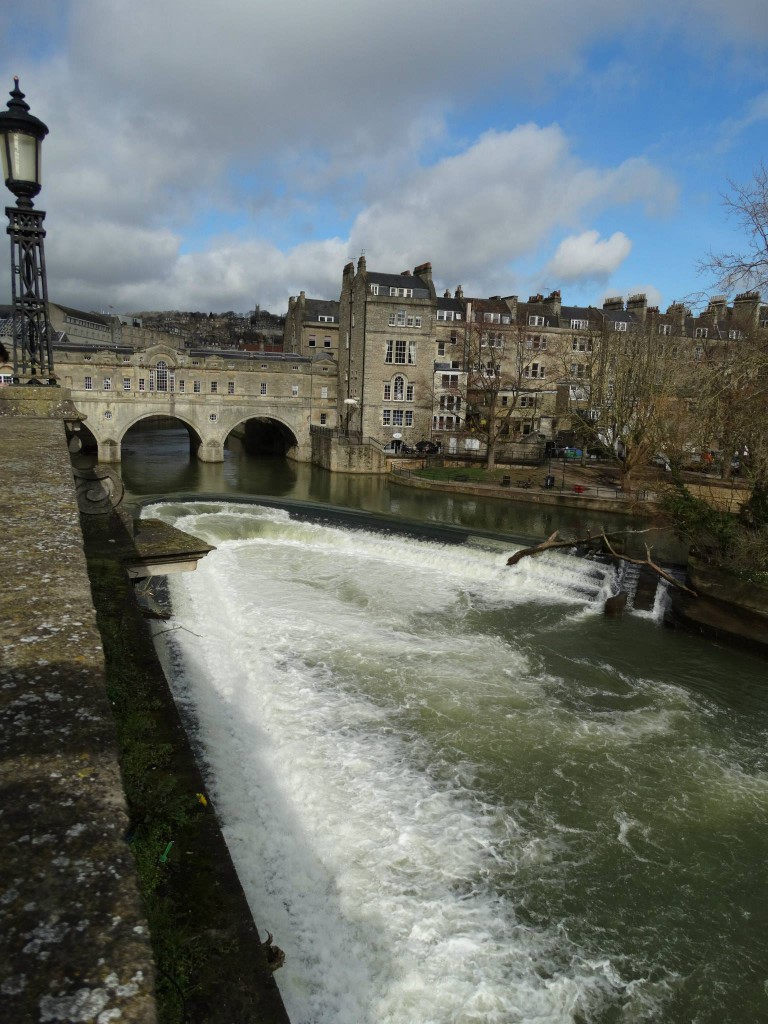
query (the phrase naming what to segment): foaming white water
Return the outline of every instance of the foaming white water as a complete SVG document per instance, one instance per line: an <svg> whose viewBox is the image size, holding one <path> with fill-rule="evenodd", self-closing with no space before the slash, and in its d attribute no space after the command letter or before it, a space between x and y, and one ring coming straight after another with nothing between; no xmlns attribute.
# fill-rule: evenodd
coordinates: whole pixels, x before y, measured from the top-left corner
<svg viewBox="0 0 768 1024"><path fill-rule="evenodd" d="M525 894L516 877L594 856L573 843L591 832L561 825L549 811L548 830L528 830L474 782L475 765L437 749L432 737L457 735L473 726L463 709L489 705L503 692L505 711L536 758L558 748L567 760L623 750L671 731L676 704L669 699L589 718L546 711L546 693L561 683L536 669L527 647L473 627L479 613L516 618L535 605L556 630L596 617L610 582L588 563L555 553L507 569L505 554L293 522L285 512L247 507L161 508L155 511L218 547L193 573L171 581L175 625L187 627L164 635L177 697L197 722L197 739L209 770L212 794L254 915L288 954L278 978L293 1024L438 1024L534 1021L568 1024L622 993L624 1020L650 1020L655 996L641 978L623 983L610 959L579 948L559 921L533 925L515 912ZM611 808L610 823L615 844L631 854L636 835L648 842L638 813ZM524 755L508 750L507 773L519 771ZM527 721L539 734L525 737Z"/></svg>

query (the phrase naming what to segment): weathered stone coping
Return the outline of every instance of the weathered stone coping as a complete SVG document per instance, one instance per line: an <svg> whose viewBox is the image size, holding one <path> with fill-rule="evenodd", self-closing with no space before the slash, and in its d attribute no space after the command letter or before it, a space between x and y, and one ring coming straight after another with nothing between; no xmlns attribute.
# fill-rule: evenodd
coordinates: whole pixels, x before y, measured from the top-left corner
<svg viewBox="0 0 768 1024"><path fill-rule="evenodd" d="M155 1022L152 953L125 834L128 823L116 752L114 728L104 684L104 661L86 569L70 462L60 410L43 419L55 404L45 388L26 388L21 399L29 415L7 415L9 405L0 401L0 507L3 535L3 585L0 589L0 755L0 840L3 852L0 903L0 1003L4 1020L17 1022L109 1020Z"/></svg>

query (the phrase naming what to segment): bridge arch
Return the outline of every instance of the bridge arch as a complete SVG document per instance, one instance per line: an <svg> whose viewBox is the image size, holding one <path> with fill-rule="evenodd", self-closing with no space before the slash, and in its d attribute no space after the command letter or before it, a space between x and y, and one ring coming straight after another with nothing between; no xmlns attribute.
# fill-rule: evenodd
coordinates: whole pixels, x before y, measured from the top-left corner
<svg viewBox="0 0 768 1024"><path fill-rule="evenodd" d="M256 454L288 456L300 446L294 427L279 417L268 414L243 417L229 427L223 439L224 445L233 433L241 440L246 451Z"/></svg>
<svg viewBox="0 0 768 1024"><path fill-rule="evenodd" d="M136 415L129 421L122 425L121 429L114 439L99 440L99 461L121 462L122 447L126 437L131 430L140 423L150 420L155 420L179 424L185 428L189 436L191 452L200 457L200 449L204 446L205 442L196 425L188 418L175 412L159 412L150 410ZM104 453L110 456L102 461L102 447L112 446L109 451Z"/></svg>

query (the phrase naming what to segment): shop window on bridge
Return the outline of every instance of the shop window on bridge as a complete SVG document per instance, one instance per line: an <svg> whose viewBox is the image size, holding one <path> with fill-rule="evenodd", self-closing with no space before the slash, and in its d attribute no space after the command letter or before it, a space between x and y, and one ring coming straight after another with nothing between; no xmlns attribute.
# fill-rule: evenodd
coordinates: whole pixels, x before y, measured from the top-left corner
<svg viewBox="0 0 768 1024"><path fill-rule="evenodd" d="M180 380L179 383L179 393L184 394L185 392L185 380Z"/></svg>
<svg viewBox="0 0 768 1024"><path fill-rule="evenodd" d="M210 394L214 394L218 393L218 382L216 381L211 381L210 384Z"/></svg>
<svg viewBox="0 0 768 1024"><path fill-rule="evenodd" d="M292 397L298 397L299 393L299 386L297 385L292 385L291 388L291 393Z"/></svg>
<svg viewBox="0 0 768 1024"><path fill-rule="evenodd" d="M201 380L194 380L193 385L193 392L197 394L201 393Z"/></svg>
<svg viewBox="0 0 768 1024"><path fill-rule="evenodd" d="M93 380L92 376L84 376L84 390L93 390Z"/></svg>
<svg viewBox="0 0 768 1024"><path fill-rule="evenodd" d="M103 379L103 390L107 391L111 390L112 385L110 376Z"/></svg>
<svg viewBox="0 0 768 1024"><path fill-rule="evenodd" d="M144 392L146 389L146 382L145 378L139 378L138 383L138 388L139 392Z"/></svg>
<svg viewBox="0 0 768 1024"><path fill-rule="evenodd" d="M323 400L328 398L328 387L326 386L322 386L320 390L320 396Z"/></svg>
<svg viewBox="0 0 768 1024"><path fill-rule="evenodd" d="M260 385L260 395L262 396L266 396L267 394L267 383L265 382L261 382Z"/></svg>
<svg viewBox="0 0 768 1024"><path fill-rule="evenodd" d="M124 376L123 381L123 391L128 393L131 389L131 379Z"/></svg>
<svg viewBox="0 0 768 1024"><path fill-rule="evenodd" d="M235 381L229 381L227 387L227 392L230 396L235 394Z"/></svg>

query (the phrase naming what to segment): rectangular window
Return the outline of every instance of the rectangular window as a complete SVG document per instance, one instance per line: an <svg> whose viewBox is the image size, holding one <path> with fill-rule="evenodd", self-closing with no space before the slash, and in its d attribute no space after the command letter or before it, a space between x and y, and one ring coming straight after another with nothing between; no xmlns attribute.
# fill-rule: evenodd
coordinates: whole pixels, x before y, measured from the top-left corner
<svg viewBox="0 0 768 1024"><path fill-rule="evenodd" d="M394 312L390 314L389 315L388 322L389 326L395 326L396 324L396 316Z"/></svg>
<svg viewBox="0 0 768 1024"><path fill-rule="evenodd" d="M670 336L672 333L672 324L660 324L658 328L658 333L663 336Z"/></svg>
<svg viewBox="0 0 768 1024"><path fill-rule="evenodd" d="M441 386L446 389L457 388L458 386L458 374L443 374L441 380Z"/></svg>
<svg viewBox="0 0 768 1024"><path fill-rule="evenodd" d="M179 391L182 394L186 393L185 392L185 380L180 380L178 385Z"/></svg>
<svg viewBox="0 0 768 1024"><path fill-rule="evenodd" d="M330 315L321 315L317 317L319 322L330 323L335 323L335 317Z"/></svg>
<svg viewBox="0 0 768 1024"><path fill-rule="evenodd" d="M402 327L406 326L406 315L405 310L397 310L397 326Z"/></svg>
<svg viewBox="0 0 768 1024"><path fill-rule="evenodd" d="M311 347L316 347L316 335L309 335L308 340L308 346Z"/></svg>
<svg viewBox="0 0 768 1024"><path fill-rule="evenodd" d="M696 346L694 350L694 361L701 361L703 356L703 346Z"/></svg>
<svg viewBox="0 0 768 1024"><path fill-rule="evenodd" d="M267 382L260 382L260 395L262 396L266 396L267 394Z"/></svg>
<svg viewBox="0 0 768 1024"><path fill-rule="evenodd" d="M589 328L589 320L583 319L571 319L570 323L571 329L581 330Z"/></svg>
<svg viewBox="0 0 768 1024"><path fill-rule="evenodd" d="M571 377L579 379L582 379L588 375L587 371L587 367L583 364L571 364Z"/></svg>
<svg viewBox="0 0 768 1024"><path fill-rule="evenodd" d="M450 310L445 310L437 309L437 321L454 321L454 311ZM456 319L460 319L460 315L456 315Z"/></svg>
<svg viewBox="0 0 768 1024"><path fill-rule="evenodd" d="M484 322L497 323L501 323L501 315L502 314L498 313L487 312L483 314L483 318Z"/></svg>
<svg viewBox="0 0 768 1024"><path fill-rule="evenodd" d="M390 287L389 292L390 296L405 297L413 297L413 288L408 288Z"/></svg>
<svg viewBox="0 0 768 1024"><path fill-rule="evenodd" d="M395 340L395 363L400 364L405 364L406 360L406 342L403 340Z"/></svg>
<svg viewBox="0 0 768 1024"><path fill-rule="evenodd" d="M406 385L406 390L405 395L406 401L410 401L410 402L414 401L414 386L415 385L411 384Z"/></svg>
<svg viewBox="0 0 768 1024"><path fill-rule="evenodd" d="M408 342L408 364L415 365L416 361L416 346L415 342Z"/></svg>
<svg viewBox="0 0 768 1024"><path fill-rule="evenodd" d="M695 328L694 333L694 338L706 339L708 336L708 329L699 327L700 328Z"/></svg>
<svg viewBox="0 0 768 1024"><path fill-rule="evenodd" d="M201 393L201 380L194 380L193 385L193 391L198 394Z"/></svg>
<svg viewBox="0 0 768 1024"><path fill-rule="evenodd" d="M393 363L393 350L394 342L391 340L387 340L386 344L385 363Z"/></svg>
<svg viewBox="0 0 768 1024"><path fill-rule="evenodd" d="M84 390L93 390L93 379L91 375L85 376L84 381Z"/></svg>
<svg viewBox="0 0 768 1024"><path fill-rule="evenodd" d="M438 342L437 349L437 356L446 356L446 343L443 341L440 342Z"/></svg>
<svg viewBox="0 0 768 1024"><path fill-rule="evenodd" d="M383 393L383 400L387 401L391 401L392 392L392 388L391 384L384 384Z"/></svg>
<svg viewBox="0 0 768 1024"><path fill-rule="evenodd" d="M216 381L211 381L210 384L210 390L211 394L216 394L218 391L218 382Z"/></svg>
<svg viewBox="0 0 768 1024"><path fill-rule="evenodd" d="M123 377L123 391L128 393L131 389L131 378Z"/></svg>
<svg viewBox="0 0 768 1024"><path fill-rule="evenodd" d="M391 425L391 410L385 408L382 412L382 425L387 426Z"/></svg>
<svg viewBox="0 0 768 1024"><path fill-rule="evenodd" d="M323 343L325 348L330 348L331 346L331 339L328 335L324 337L324 341Z"/></svg>
<svg viewBox="0 0 768 1024"><path fill-rule="evenodd" d="M111 390L111 378L106 376L103 380L103 390L107 391Z"/></svg>
<svg viewBox="0 0 768 1024"><path fill-rule="evenodd" d="M615 321L613 324L614 329L619 332L628 332L628 323L624 321Z"/></svg>
<svg viewBox="0 0 768 1024"><path fill-rule="evenodd" d="M404 425L407 427L413 426L413 410L406 410L405 413Z"/></svg>
<svg viewBox="0 0 768 1024"><path fill-rule="evenodd" d="M380 294L379 293L379 285L377 284L371 284L370 286L370 290L371 294L376 295Z"/></svg>
<svg viewBox="0 0 768 1024"><path fill-rule="evenodd" d="M149 377L149 391L154 393L156 382L156 370L150 370Z"/></svg>
<svg viewBox="0 0 768 1024"><path fill-rule="evenodd" d="M742 336L742 332L739 330L728 330L728 340L740 340Z"/></svg>
<svg viewBox="0 0 768 1024"><path fill-rule="evenodd" d="M228 395L235 395L235 381L228 381L227 387L227 391Z"/></svg>
<svg viewBox="0 0 768 1024"><path fill-rule="evenodd" d="M588 338L580 337L578 338L573 338L572 343L572 351L581 351L592 352L592 340Z"/></svg>
<svg viewBox="0 0 768 1024"><path fill-rule="evenodd" d="M422 324L422 319L419 315L414 318L414 324L415 328L421 328Z"/></svg>
<svg viewBox="0 0 768 1024"><path fill-rule="evenodd" d="M545 321L543 316L535 315L530 315L528 318L528 326L543 326Z"/></svg>
<svg viewBox="0 0 768 1024"><path fill-rule="evenodd" d="M292 397L298 397L299 393L299 386L297 385L292 385L291 387L291 391Z"/></svg>
<svg viewBox="0 0 768 1024"><path fill-rule="evenodd" d="M545 375L545 367L541 364L533 363L524 368L524 375L526 378L539 379L544 379Z"/></svg>
<svg viewBox="0 0 768 1024"><path fill-rule="evenodd" d="M328 397L328 387L326 386L322 386L320 390L320 395L321 399L327 399Z"/></svg>
<svg viewBox="0 0 768 1024"><path fill-rule="evenodd" d="M402 426L404 419L404 414L402 409L396 409L392 411L392 424L395 426Z"/></svg>
<svg viewBox="0 0 768 1024"><path fill-rule="evenodd" d="M138 388L139 392L144 392L145 390L145 378L139 378L138 383Z"/></svg>

